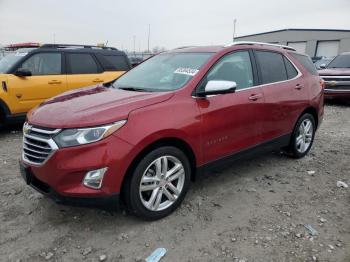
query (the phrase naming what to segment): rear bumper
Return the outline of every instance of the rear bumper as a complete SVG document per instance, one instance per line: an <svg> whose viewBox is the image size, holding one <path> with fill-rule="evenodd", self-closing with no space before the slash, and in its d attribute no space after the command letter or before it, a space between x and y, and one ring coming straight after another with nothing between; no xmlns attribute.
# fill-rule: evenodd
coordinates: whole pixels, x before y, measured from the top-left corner
<svg viewBox="0 0 350 262"><path fill-rule="evenodd" d="M112 194L107 196L89 197L82 197L68 196L62 195L58 193L51 187L47 184L36 177L28 166L27 166L20 161L19 166L20 164L20 172L26 184L30 186L34 189L47 197L48 197L55 201L56 203L65 205L76 206L88 207L99 208L110 210L115 210L119 209L120 203L119 194Z"/></svg>

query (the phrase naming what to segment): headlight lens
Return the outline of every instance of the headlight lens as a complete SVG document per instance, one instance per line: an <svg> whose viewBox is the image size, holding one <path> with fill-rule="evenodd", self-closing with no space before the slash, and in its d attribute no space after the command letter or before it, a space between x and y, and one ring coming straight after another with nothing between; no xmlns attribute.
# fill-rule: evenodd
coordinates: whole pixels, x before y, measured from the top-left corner
<svg viewBox="0 0 350 262"><path fill-rule="evenodd" d="M115 123L108 125L89 128L73 129L66 129L64 130L54 137L55 142L57 143L59 147L68 147L86 144L96 142L103 139L103 138L107 137L122 127L127 121L126 120L122 120Z"/></svg>

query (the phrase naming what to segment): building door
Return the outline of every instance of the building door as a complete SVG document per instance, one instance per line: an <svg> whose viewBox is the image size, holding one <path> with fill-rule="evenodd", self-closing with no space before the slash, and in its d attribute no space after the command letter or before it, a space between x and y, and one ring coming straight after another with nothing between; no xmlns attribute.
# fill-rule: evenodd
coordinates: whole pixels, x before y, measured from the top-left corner
<svg viewBox="0 0 350 262"><path fill-rule="evenodd" d="M293 48L298 52L304 54L306 53L306 42L288 42L287 45Z"/></svg>
<svg viewBox="0 0 350 262"><path fill-rule="evenodd" d="M338 55L339 51L339 41L318 41L317 46L316 56L322 57L320 56L329 57L334 57Z"/></svg>

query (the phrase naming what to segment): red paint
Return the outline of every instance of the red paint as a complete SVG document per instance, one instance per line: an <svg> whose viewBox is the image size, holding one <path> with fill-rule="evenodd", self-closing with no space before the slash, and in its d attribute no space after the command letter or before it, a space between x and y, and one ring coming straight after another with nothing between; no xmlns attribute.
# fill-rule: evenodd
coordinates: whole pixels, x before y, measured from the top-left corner
<svg viewBox="0 0 350 262"><path fill-rule="evenodd" d="M105 196L120 192L123 179L130 164L141 151L154 142L166 138L175 138L184 142L192 149L197 167L212 161L283 135L291 133L298 118L306 108L313 108L318 114L319 122L323 116L323 90L318 76L312 76L283 49L246 45L225 48L219 47L212 47L185 49L181 52L211 52L215 53L186 86L173 92L148 93L109 89L102 87L92 87L70 92L52 99L28 113L28 122L33 125L55 128L68 128L94 126L111 123L123 119L128 119L128 123L111 136L101 141L87 145L62 149L58 150L43 166L37 167L31 166L33 173L60 194L68 196ZM202 78L214 63L224 55L232 51L252 48L257 49L270 49L282 53L295 63L303 75L291 81L260 86L228 94L202 98L192 98L192 92ZM82 179L87 171L100 168L105 166L109 167L101 190L93 190L82 186ZM302 89L296 89L296 85L301 85Z"/></svg>

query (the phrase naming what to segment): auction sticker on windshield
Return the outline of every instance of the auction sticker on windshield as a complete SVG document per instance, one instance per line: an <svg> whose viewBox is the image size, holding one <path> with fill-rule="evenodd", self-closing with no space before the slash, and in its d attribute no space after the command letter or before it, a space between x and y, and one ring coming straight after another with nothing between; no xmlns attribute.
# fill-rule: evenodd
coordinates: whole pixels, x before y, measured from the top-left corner
<svg viewBox="0 0 350 262"><path fill-rule="evenodd" d="M181 74L193 76L199 71L198 69L186 68L178 68L173 72L176 74Z"/></svg>

